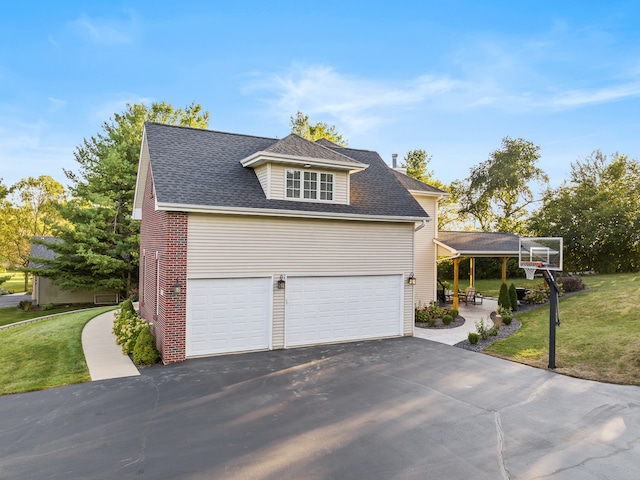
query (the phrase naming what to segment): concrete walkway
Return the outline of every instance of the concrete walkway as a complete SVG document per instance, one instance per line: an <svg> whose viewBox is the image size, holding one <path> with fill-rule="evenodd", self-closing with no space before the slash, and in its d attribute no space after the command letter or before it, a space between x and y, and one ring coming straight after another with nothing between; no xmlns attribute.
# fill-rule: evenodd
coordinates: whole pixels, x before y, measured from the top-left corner
<svg viewBox="0 0 640 480"><path fill-rule="evenodd" d="M477 331L475 323L481 319L487 321L492 325L490 314L497 309L497 299L488 298L484 297L482 305L466 305L463 303L459 304L459 315L465 318L465 323L461 326L455 328L445 329L430 329L414 327L414 337L430 340L449 345L454 345L462 341L467 339L468 333Z"/></svg>
<svg viewBox="0 0 640 480"><path fill-rule="evenodd" d="M85 325L82 334L82 343L85 357L92 381L141 375L140 373L128 356L123 354L120 346L116 344L116 339L112 329L115 311L110 311L97 316Z"/></svg>

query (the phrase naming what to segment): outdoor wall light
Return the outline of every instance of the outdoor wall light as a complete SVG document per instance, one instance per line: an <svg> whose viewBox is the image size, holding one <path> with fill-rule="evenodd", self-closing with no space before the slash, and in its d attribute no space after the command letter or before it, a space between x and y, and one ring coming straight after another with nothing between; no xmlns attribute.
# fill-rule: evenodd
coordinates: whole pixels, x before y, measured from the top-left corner
<svg viewBox="0 0 640 480"><path fill-rule="evenodd" d="M177 281L173 284L173 293L176 294L180 294L182 290L182 284L179 280L175 280Z"/></svg>
<svg viewBox="0 0 640 480"><path fill-rule="evenodd" d="M277 288L280 289L284 289L285 287L286 281L285 283L284 277L285 276L281 275L279 280L277 282Z"/></svg>
<svg viewBox="0 0 640 480"><path fill-rule="evenodd" d="M416 283L416 279L413 273L413 271L408 278L407 280L409 285L415 285Z"/></svg>

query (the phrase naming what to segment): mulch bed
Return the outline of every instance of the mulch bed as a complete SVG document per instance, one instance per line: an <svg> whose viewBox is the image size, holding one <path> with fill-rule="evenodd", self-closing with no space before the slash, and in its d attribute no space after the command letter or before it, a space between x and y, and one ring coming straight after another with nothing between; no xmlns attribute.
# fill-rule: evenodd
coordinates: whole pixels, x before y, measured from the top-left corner
<svg viewBox="0 0 640 480"><path fill-rule="evenodd" d="M420 328L437 329L449 329L458 327L464 325L465 321L464 317L458 315L455 320L448 325L443 324L441 319L436 319L435 326L431 326L426 322L415 322L415 326Z"/></svg>

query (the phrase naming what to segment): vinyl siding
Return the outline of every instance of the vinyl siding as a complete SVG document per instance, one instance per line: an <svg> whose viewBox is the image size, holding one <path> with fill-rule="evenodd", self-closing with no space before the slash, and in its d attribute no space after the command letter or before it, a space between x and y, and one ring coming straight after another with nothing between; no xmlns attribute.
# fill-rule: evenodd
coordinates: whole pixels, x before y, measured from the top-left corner
<svg viewBox="0 0 640 480"><path fill-rule="evenodd" d="M332 276L403 274L406 278L413 270L413 249L414 223L366 222L223 215L190 214L188 225L187 274L189 278L225 278L268 275L274 277L273 324L273 347L277 348L284 344L284 291L278 291L275 284L281 275ZM413 288L403 282L404 335L411 335L413 330Z"/></svg>
<svg viewBox="0 0 640 480"><path fill-rule="evenodd" d="M269 173L270 165L266 164L258 167L254 169L256 175L267 198L272 198L269 191Z"/></svg>
<svg viewBox="0 0 640 480"><path fill-rule="evenodd" d="M275 199L286 199L285 186L286 170L293 167L283 165L271 164L270 182L271 186L270 191L270 198ZM331 173L334 177L334 200L330 203L348 204L348 173L341 171L335 171L319 170L311 168L310 170L323 173ZM259 168L265 168L263 166ZM304 169L299 169L303 171Z"/></svg>
<svg viewBox="0 0 640 480"><path fill-rule="evenodd" d="M432 219L426 226L415 233L416 252L415 256L416 266L415 274L416 278L415 293L415 303L427 304L436 299L437 270L436 269L436 247L433 240L435 238L437 225L437 202L436 198L427 196L415 195L417 201Z"/></svg>

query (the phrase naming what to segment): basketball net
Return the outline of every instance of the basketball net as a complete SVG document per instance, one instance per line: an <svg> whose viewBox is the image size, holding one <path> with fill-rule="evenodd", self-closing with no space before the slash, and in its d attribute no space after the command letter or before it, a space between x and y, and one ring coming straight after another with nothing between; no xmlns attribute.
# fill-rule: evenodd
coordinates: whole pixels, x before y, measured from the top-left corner
<svg viewBox="0 0 640 480"><path fill-rule="evenodd" d="M521 266L525 271L526 279L530 280L534 280L536 270L542 267L544 263L537 261L522 261Z"/></svg>

